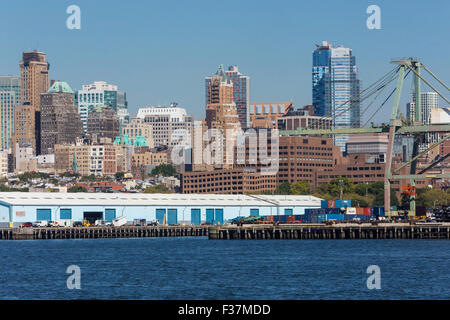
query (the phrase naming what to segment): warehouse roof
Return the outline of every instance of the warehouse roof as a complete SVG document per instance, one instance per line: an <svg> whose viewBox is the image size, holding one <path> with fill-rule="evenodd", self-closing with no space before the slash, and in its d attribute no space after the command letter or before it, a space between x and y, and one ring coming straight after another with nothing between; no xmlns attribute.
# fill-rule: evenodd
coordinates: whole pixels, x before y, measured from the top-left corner
<svg viewBox="0 0 450 320"><path fill-rule="evenodd" d="M321 199L313 196L279 195L234 195L212 194L156 194L134 193L54 193L32 192L0 192L0 203L12 205L34 205L38 206L47 205L56 205L60 206L79 205L126 206L182 206L186 205L207 206L311 206L320 206Z"/></svg>

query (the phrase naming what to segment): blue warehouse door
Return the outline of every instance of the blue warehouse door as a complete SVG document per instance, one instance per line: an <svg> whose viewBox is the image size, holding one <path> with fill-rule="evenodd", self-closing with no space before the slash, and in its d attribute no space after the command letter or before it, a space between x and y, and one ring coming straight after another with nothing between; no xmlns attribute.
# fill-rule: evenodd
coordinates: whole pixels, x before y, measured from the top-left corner
<svg viewBox="0 0 450 320"><path fill-rule="evenodd" d="M166 224L167 222L165 217L166 215L166 209L156 209L156 220L157 220L159 224Z"/></svg>
<svg viewBox="0 0 450 320"><path fill-rule="evenodd" d="M51 218L51 209L37 209L37 215L36 220L38 221L42 221L44 220L49 221L53 220Z"/></svg>
<svg viewBox="0 0 450 320"><path fill-rule="evenodd" d="M287 209L287 207L284 211L284 214L287 215L293 215L293 209Z"/></svg>
<svg viewBox="0 0 450 320"><path fill-rule="evenodd" d="M105 220L109 222L112 222L116 217L116 209L105 209Z"/></svg>
<svg viewBox="0 0 450 320"><path fill-rule="evenodd" d="M177 213L177 209L168 209L168 223L169 225L173 225L178 224Z"/></svg>
<svg viewBox="0 0 450 320"><path fill-rule="evenodd" d="M212 224L214 223L214 209L206 209L206 222Z"/></svg>
<svg viewBox="0 0 450 320"><path fill-rule="evenodd" d="M214 224L218 224L223 225L223 220L224 222L223 215L223 209L216 209L215 212L215 219Z"/></svg>
<svg viewBox="0 0 450 320"><path fill-rule="evenodd" d="M201 223L201 210L199 209L191 209L191 224L196 225L200 225Z"/></svg>
<svg viewBox="0 0 450 320"><path fill-rule="evenodd" d="M60 209L60 219L65 220L71 220L72 218L72 209Z"/></svg>
<svg viewBox="0 0 450 320"><path fill-rule="evenodd" d="M259 216L259 209L250 209L250 216Z"/></svg>

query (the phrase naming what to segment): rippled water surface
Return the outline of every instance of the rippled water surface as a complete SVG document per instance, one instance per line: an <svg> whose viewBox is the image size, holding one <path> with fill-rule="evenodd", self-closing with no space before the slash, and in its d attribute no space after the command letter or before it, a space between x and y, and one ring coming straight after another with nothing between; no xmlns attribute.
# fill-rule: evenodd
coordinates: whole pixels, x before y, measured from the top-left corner
<svg viewBox="0 0 450 320"><path fill-rule="evenodd" d="M210 241L205 238L142 238L138 239L100 239L21 241L0 241L0 299L6 299L450 299L450 240L296 240ZM81 290L68 290L66 283L67 279L66 268L71 265L78 265L81 270ZM366 283L369 276L366 272L369 265L379 265L381 272L381 290L368 290Z"/></svg>

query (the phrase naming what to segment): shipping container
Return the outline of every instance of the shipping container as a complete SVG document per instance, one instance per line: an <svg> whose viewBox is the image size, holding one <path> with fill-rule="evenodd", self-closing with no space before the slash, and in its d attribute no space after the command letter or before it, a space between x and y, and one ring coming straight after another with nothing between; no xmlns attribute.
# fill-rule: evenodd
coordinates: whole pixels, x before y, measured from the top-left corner
<svg viewBox="0 0 450 320"><path fill-rule="evenodd" d="M328 201L326 200L321 200L321 208L328 208Z"/></svg>
<svg viewBox="0 0 450 320"><path fill-rule="evenodd" d="M376 217L384 216L384 207L374 207L373 209L373 213L372 215Z"/></svg>
<svg viewBox="0 0 450 320"><path fill-rule="evenodd" d="M353 215L357 214L356 209L357 208L351 207L347 207L346 210L346 214Z"/></svg>
<svg viewBox="0 0 450 320"><path fill-rule="evenodd" d="M369 216L371 215L371 208L369 207L364 207L363 210L364 208L363 213L364 215Z"/></svg>
<svg viewBox="0 0 450 320"><path fill-rule="evenodd" d="M327 203L328 208L333 208L337 207L335 205L335 201L333 200L328 200Z"/></svg>
<svg viewBox="0 0 450 320"><path fill-rule="evenodd" d="M343 208L351 207L351 200L335 200L335 207L338 208L345 207Z"/></svg>

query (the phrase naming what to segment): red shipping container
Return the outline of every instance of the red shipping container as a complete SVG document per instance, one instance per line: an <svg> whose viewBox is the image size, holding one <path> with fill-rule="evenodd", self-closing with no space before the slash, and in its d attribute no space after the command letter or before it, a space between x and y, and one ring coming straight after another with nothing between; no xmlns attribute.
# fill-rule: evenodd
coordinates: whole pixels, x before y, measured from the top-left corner
<svg viewBox="0 0 450 320"><path fill-rule="evenodd" d="M335 208L335 201L333 200L328 200L328 208Z"/></svg>
<svg viewBox="0 0 450 320"><path fill-rule="evenodd" d="M363 214L367 216L370 216L371 214L371 209L370 207L366 207L365 209L364 207L364 211Z"/></svg>
<svg viewBox="0 0 450 320"><path fill-rule="evenodd" d="M356 207L356 214L359 215L363 215L364 213L364 208L360 207Z"/></svg>

